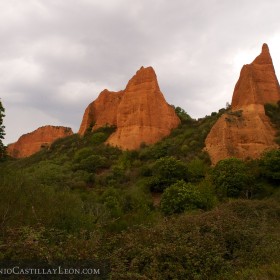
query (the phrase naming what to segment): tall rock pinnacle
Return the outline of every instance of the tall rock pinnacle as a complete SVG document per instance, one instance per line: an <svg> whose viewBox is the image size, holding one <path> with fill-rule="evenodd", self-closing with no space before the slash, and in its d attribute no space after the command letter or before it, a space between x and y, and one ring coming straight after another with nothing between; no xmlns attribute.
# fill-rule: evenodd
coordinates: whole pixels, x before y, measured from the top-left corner
<svg viewBox="0 0 280 280"><path fill-rule="evenodd" d="M280 99L280 90L279 83L277 79L267 44L263 44L261 53L251 64L243 65L239 79L235 87L232 100L231 112L224 113L212 128L205 141L206 147L211 159L212 163L216 164L219 160L230 157L235 157L243 159L250 158L256 158L260 156L262 152L268 149L274 148L278 146L274 141L275 130L272 125L269 119L265 114L264 108L264 104L269 103L277 103Z"/></svg>
<svg viewBox="0 0 280 280"><path fill-rule="evenodd" d="M232 110L240 108L245 105L255 104L259 104L263 105L267 103L276 103L280 98L280 90L279 83L276 76L272 60L269 51L267 44L263 44L262 51L260 55L250 64L244 65L241 71L239 79L235 87L232 99Z"/></svg>
<svg viewBox="0 0 280 280"><path fill-rule="evenodd" d="M158 84L156 75L152 67L141 67L128 83L124 91L117 92L103 91L96 100L89 105L86 110L83 119L79 132L82 136L90 126L93 126L93 130L101 126L107 125L115 125L118 129L111 135L107 141L108 144L129 150L138 149L142 143L148 144L152 144L160 140L164 137L170 134L171 130L179 125L180 121L172 107L167 104L161 92Z"/></svg>

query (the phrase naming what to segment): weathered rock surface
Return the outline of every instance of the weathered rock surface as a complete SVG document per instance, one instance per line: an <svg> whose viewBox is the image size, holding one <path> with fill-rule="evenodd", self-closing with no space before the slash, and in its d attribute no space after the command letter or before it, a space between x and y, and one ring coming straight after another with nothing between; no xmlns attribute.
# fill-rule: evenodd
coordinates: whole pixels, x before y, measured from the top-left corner
<svg viewBox="0 0 280 280"><path fill-rule="evenodd" d="M235 87L232 99L231 111L223 114L213 127L205 140L206 148L210 156L212 163L216 164L219 160L231 157L235 157L243 159L252 158L258 158L265 150L279 147L274 141L275 130L269 119L265 114L264 108L264 104L269 103L275 103L280 100L280 87L274 69L268 46L264 43L261 54L250 64L242 67L239 79Z"/></svg>
<svg viewBox="0 0 280 280"><path fill-rule="evenodd" d="M48 146L57 139L72 135L73 133L71 128L59 126L48 126L50 125L41 127L30 133L25 134L20 137L17 142L8 145L7 150L7 154L12 157L16 158L20 158L27 157L37 152L42 148Z"/></svg>
<svg viewBox="0 0 280 280"><path fill-rule="evenodd" d="M92 128L96 129L103 126L107 124L111 126L113 125L116 126L117 124L117 111L121 100L123 95L123 91L117 92L108 91L107 88L101 92L96 100L89 104L85 111L81 125L78 133L82 135L89 129L91 130Z"/></svg>
<svg viewBox="0 0 280 280"><path fill-rule="evenodd" d="M236 110L247 105L254 104L259 104L263 105L267 103L276 103L280 98L280 94L279 83L276 76L272 60L269 51L268 45L264 43L261 54L250 64L244 65L241 71L239 79L235 87L232 99L232 109Z"/></svg>
<svg viewBox="0 0 280 280"><path fill-rule="evenodd" d="M109 138L107 141L108 144L129 150L138 149L142 143L149 144L155 143L170 134L171 130L179 125L180 121L175 112L172 106L167 104L161 91L158 84L156 75L152 67L141 67L128 83L124 91L116 92L111 92L107 90L103 91L96 100L89 105L85 111L79 134L83 135L88 128L94 130L101 126L107 125L115 125L117 129Z"/></svg>

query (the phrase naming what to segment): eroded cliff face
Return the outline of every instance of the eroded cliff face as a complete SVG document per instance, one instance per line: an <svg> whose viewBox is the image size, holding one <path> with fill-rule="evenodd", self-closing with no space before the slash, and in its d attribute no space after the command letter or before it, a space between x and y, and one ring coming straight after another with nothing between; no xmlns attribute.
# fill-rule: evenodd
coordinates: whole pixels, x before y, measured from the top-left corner
<svg viewBox="0 0 280 280"><path fill-rule="evenodd" d="M264 104L269 103L275 103L280 100L280 87L274 69L268 46L264 44L260 55L250 64L244 65L241 71L240 76L233 93L231 110L220 117L220 118L213 127L207 137L205 142L206 146L206 151L209 153L212 163L215 164L222 159L233 157L244 159L251 158L258 158L265 150L279 147L274 141L275 131L269 119L265 114L264 108Z"/></svg>
<svg viewBox="0 0 280 280"><path fill-rule="evenodd" d="M107 125L115 125L117 129L106 142L111 145L130 150L137 149L144 143L149 145L155 143L170 134L171 130L179 125L180 121L172 107L166 103L163 95L160 90L155 72L152 67L141 67L128 83L124 91L116 92L110 92L106 90L101 93L98 98L87 107L83 119L79 132L82 136L88 128L96 129L101 126Z"/></svg>
<svg viewBox="0 0 280 280"><path fill-rule="evenodd" d="M96 100L89 104L85 111L81 125L78 133L82 135L88 130L96 129L103 126L107 124L107 125L112 126L112 125L117 126L117 112L118 108L123 96L123 91L117 92L108 91L107 88L101 92Z"/></svg>
<svg viewBox="0 0 280 280"><path fill-rule="evenodd" d="M7 154L12 157L16 158L20 158L27 157L37 152L42 148L48 146L57 139L72 135L73 133L71 128L59 126L43 126L32 132L22 135L18 140L18 141L12 144L8 145L7 150Z"/></svg>

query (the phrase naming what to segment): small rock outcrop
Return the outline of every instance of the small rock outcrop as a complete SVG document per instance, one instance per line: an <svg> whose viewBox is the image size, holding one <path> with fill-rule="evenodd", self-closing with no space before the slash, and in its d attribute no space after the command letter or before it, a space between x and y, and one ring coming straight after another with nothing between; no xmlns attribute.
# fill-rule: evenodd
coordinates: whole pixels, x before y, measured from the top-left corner
<svg viewBox="0 0 280 280"><path fill-rule="evenodd" d="M278 145L274 142L275 130L268 117L265 115L264 104L269 103L277 103L280 99L280 90L279 83L277 79L272 61L267 44L264 44L260 55L250 64L244 65L241 71L239 79L235 87L232 99L231 111L223 114L212 128L205 141L206 147L211 159L212 163L216 164L219 160L231 157L235 157L243 159L252 158L258 158L265 150L278 147Z"/></svg>
<svg viewBox="0 0 280 280"><path fill-rule="evenodd" d="M173 107L167 104L161 91L158 84L156 75L152 67L141 67L128 83L125 90L117 92L111 92L107 90L102 91L96 100L91 103L87 108L84 114L83 120L80 127L79 134L83 135L88 129L93 130L105 125L112 125L116 126L116 131L108 138L107 143L125 150L132 150L140 148L142 143L149 145L157 142L170 134L171 130L177 127L181 123L175 112Z"/></svg>
<svg viewBox="0 0 280 280"><path fill-rule="evenodd" d="M71 128L59 126L51 126L49 125L41 127L30 133L25 134L20 137L17 142L8 145L7 150L7 154L12 157L17 158L21 158L30 156L35 153L39 151L42 147L47 147L53 142L57 139L72 135L73 133Z"/></svg>

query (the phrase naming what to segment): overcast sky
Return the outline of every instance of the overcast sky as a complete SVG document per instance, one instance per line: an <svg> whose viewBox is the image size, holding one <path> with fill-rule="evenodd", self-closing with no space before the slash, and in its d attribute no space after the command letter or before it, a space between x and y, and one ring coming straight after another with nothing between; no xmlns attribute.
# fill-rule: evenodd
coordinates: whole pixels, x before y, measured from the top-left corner
<svg viewBox="0 0 280 280"><path fill-rule="evenodd" d="M280 74L280 0L123 0L0 0L0 97L5 108L6 144L16 141L19 136L46 124L69 126L77 133L86 106L97 97L104 88L115 91L124 89L128 81L141 66L152 66L157 74L159 85L168 103L182 107L194 118L202 117L225 106L230 100L243 63L248 64L259 54L263 43L268 43L278 78Z"/></svg>

